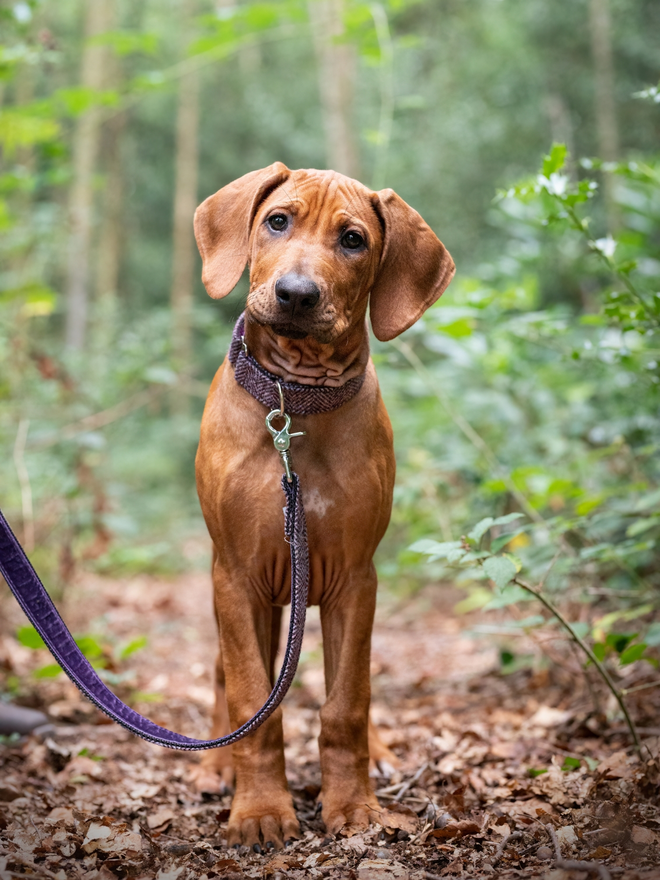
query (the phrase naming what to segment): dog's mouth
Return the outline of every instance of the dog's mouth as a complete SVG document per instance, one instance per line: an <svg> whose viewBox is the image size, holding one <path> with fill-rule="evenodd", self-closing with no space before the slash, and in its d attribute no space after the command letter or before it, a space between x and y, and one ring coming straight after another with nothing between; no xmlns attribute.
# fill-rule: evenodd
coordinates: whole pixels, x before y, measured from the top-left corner
<svg viewBox="0 0 660 880"><path fill-rule="evenodd" d="M309 332L292 323L271 323L270 326L273 331L276 335L292 339L300 340L308 336Z"/></svg>

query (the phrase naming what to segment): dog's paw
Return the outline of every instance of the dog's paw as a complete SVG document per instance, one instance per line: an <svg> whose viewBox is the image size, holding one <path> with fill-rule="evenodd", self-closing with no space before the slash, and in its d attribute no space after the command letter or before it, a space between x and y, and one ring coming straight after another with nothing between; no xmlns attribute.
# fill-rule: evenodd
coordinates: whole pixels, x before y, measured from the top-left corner
<svg viewBox="0 0 660 880"><path fill-rule="evenodd" d="M248 846L259 852L275 848L280 849L289 842L300 837L300 827L293 806L290 794L285 791L268 794L264 792L257 796L242 797L236 794L233 802L227 830L227 843L228 847Z"/></svg>
<svg viewBox="0 0 660 880"><path fill-rule="evenodd" d="M234 775L232 767L225 764L221 769L203 762L191 768L188 778L193 787L201 794L207 794L224 795L232 792Z"/></svg>
<svg viewBox="0 0 660 880"><path fill-rule="evenodd" d="M322 817L328 833L334 835L339 834L348 837L366 830L371 822L376 822L381 809L374 794L370 791L362 799L358 799L348 802L335 801L323 802Z"/></svg>

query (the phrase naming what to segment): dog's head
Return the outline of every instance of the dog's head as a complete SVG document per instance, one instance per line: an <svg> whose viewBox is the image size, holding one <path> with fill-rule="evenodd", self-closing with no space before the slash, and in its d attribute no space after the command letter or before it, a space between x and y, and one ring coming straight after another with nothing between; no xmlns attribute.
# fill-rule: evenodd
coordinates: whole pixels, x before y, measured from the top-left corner
<svg viewBox="0 0 660 880"><path fill-rule="evenodd" d="M203 282L213 298L225 297L237 283L247 262L250 266L250 290L247 301L248 314L260 324L270 326L277 335L298 339L311 336L323 344L333 342L358 321L364 320L368 300L374 334L381 340L390 340L412 325L442 294L456 271L451 256L421 216L390 189L374 192L354 180L332 171L292 170L278 162L264 169L247 174L206 199L195 214L195 234L203 262Z"/></svg>

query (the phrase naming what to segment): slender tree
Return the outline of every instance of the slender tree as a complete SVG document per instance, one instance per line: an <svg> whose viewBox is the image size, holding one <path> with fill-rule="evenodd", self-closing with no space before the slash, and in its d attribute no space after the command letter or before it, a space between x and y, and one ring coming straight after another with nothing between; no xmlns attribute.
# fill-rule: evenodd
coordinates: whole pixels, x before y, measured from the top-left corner
<svg viewBox="0 0 660 880"><path fill-rule="evenodd" d="M191 318L194 283L195 249L192 222L197 202L198 164L199 90L199 77L195 70L182 76L179 85L176 130L175 185L173 220L173 243L171 299L172 315L172 348L175 364L179 370L190 362L192 348L192 327ZM187 47L192 29L192 20L195 10L195 0L182 0L182 23L183 47ZM175 410L179 412L186 410L187 396L182 393L175 393L173 402Z"/></svg>
<svg viewBox="0 0 660 880"><path fill-rule="evenodd" d="M359 178L359 156L352 116L356 60L354 46L342 40L345 32L344 19L344 0L309 0L309 8L318 66L319 84L326 142L327 166L351 177Z"/></svg>
<svg viewBox="0 0 660 880"><path fill-rule="evenodd" d="M594 68L595 92L595 107L598 136L598 151L601 158L609 162L617 161L620 155L619 134L616 111L614 67L612 45L612 32L609 0L590 0L590 28ZM617 209L615 197L616 182L612 174L605 174L604 186L610 230L618 227Z"/></svg>
<svg viewBox="0 0 660 880"><path fill-rule="evenodd" d="M124 187L124 165L122 159L122 142L127 120L127 112L120 112L113 116L103 125L101 150L105 173L105 184L102 198L101 219L96 260L96 273L95 294L98 301L108 304L114 301L117 295L123 235L122 210ZM119 57L113 52L108 54L104 67L104 89L119 89L122 73ZM108 0L114 4L117 0Z"/></svg>
<svg viewBox="0 0 660 880"><path fill-rule="evenodd" d="M80 350L85 346L90 283L90 255L92 239L93 207L94 192L93 179L96 166L99 142L100 118L97 106L93 106L80 116L75 130L73 150L73 180L70 193L70 224L69 247L66 287L67 310L66 319L66 344L68 348ZM80 84L84 88L99 92L104 83L104 68L108 53L106 48L93 42L93 38L111 28L114 11L114 3L107 0L86 0L85 43L83 48L80 77Z"/></svg>

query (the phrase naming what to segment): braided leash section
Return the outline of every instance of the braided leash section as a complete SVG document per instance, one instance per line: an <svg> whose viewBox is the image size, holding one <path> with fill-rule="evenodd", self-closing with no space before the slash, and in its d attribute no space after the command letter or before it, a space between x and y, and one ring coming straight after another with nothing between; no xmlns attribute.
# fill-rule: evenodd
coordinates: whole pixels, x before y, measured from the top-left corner
<svg viewBox="0 0 660 880"><path fill-rule="evenodd" d="M309 577L309 563L305 517L298 477L292 473L292 483L282 478L286 498L285 519L285 534L290 544L291 562L291 615L287 646L280 675L267 701L252 718L234 732L214 740L198 740L178 734L156 724L130 708L114 695L100 678L79 649L1 511L0 516L0 571L26 615L66 674L88 699L115 721L133 733L150 742L169 748L183 750L203 750L232 744L256 730L279 706L294 678L301 650L305 622Z"/></svg>
<svg viewBox="0 0 660 880"><path fill-rule="evenodd" d="M331 387L305 385L293 382L281 382L279 378L265 369L250 355L243 349L244 322L244 312L239 318L234 330L228 356L229 361L234 367L236 381L256 399L270 410L281 408L277 384L281 384L284 395L287 413L291 415L305 415L325 413L334 411L350 400L361 390L365 377L365 372L347 381L343 386Z"/></svg>

